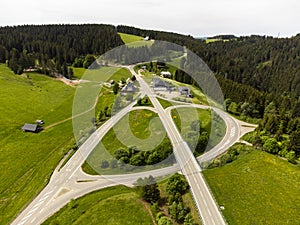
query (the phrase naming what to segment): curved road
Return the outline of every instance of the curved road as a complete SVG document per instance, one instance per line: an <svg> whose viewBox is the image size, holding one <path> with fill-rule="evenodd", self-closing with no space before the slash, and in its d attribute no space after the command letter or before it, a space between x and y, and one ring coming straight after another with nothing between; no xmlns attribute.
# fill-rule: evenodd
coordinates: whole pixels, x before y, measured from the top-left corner
<svg viewBox="0 0 300 225"><path fill-rule="evenodd" d="M120 175L94 176L88 175L82 172L81 166L88 156L101 140L108 131L124 116L131 110L136 110L135 102L132 103L111 118L91 135L88 139L76 152L62 169L58 171L58 167L54 172L48 184L42 191L20 214L12 223L13 225L18 224L40 224L47 218L57 211L71 200L84 195L92 191L111 186L122 184L130 186L139 178L151 175L157 177L171 174L181 170L188 180L190 184L192 183L197 186L201 185L200 191L192 191L194 199L199 198L199 201L206 198L200 205L196 203L198 209L204 224L224 224L224 221L208 188L200 172L201 168L191 152L182 153L181 149L189 149L187 145L182 139L169 115L171 108L163 109L155 97L155 95L151 90L147 89L147 85L133 70L133 66L129 67L132 73L136 75L141 86L142 95L147 94L155 107L154 111L158 112L160 116L173 145L176 159L179 164L164 168L140 173ZM219 109L213 108L223 119L227 126L226 134L222 141L215 147L197 159L202 162L212 159L226 151L226 149L236 143L242 135L254 129L253 125L246 124L231 117L231 116ZM195 105L191 104L190 107L205 108L206 106ZM200 208L208 208L212 209L201 213ZM187 105L178 105L172 107L188 107ZM195 168L199 171L195 174ZM220 215L212 215L213 212ZM217 223L213 220L217 218Z"/></svg>

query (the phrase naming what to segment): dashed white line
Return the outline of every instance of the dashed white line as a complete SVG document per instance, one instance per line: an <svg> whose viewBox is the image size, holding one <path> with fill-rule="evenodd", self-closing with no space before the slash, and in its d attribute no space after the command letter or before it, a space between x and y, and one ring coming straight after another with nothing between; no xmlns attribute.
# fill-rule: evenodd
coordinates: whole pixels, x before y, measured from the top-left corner
<svg viewBox="0 0 300 225"><path fill-rule="evenodd" d="M31 221L32 224L36 219L36 217L34 217Z"/></svg>
<svg viewBox="0 0 300 225"><path fill-rule="evenodd" d="M49 191L42 196L45 196L50 194L54 191L52 189L51 191Z"/></svg>

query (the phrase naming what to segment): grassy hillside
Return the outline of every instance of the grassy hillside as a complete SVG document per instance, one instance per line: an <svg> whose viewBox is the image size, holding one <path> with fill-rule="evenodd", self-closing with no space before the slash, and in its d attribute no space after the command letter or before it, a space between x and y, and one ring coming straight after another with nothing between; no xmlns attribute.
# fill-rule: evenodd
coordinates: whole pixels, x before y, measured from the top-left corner
<svg viewBox="0 0 300 225"><path fill-rule="evenodd" d="M26 123L33 123L38 119L43 119L46 126L71 116L72 104L73 96L75 89L51 78L39 74L31 73L26 76L19 76L15 75L4 65L0 65L0 123L2 128L0 132L0 152L1 156L0 163L0 170L2 171L0 175L0 224L7 224L42 188L46 183L51 173L63 156L73 144L71 120L62 124L37 134L25 133L20 128Z"/></svg>
<svg viewBox="0 0 300 225"><path fill-rule="evenodd" d="M122 33L118 33L120 36L123 42L129 47L137 47L146 46L150 46L154 43L153 42L152 40L148 41L146 41L145 42L144 37L134 35L130 34Z"/></svg>
<svg viewBox="0 0 300 225"><path fill-rule="evenodd" d="M118 33L120 36L122 40L125 44L138 41L143 41L144 39L143 37L129 34L122 33Z"/></svg>
<svg viewBox="0 0 300 225"><path fill-rule="evenodd" d="M300 194L299 196L300 178L300 171L299 167L293 165L275 156L256 150L247 155L230 164L225 165L224 167L207 170L203 172L219 204L225 206L224 214L229 224L242 224L247 225L260 224L265 225L270 224L299 224Z"/></svg>
<svg viewBox="0 0 300 225"><path fill-rule="evenodd" d="M122 186L117 186L94 192L76 200L71 201L71 202L43 223L44 225L51 224L80 224L119 225L153 224L149 210L143 202L139 198L133 189Z"/></svg>

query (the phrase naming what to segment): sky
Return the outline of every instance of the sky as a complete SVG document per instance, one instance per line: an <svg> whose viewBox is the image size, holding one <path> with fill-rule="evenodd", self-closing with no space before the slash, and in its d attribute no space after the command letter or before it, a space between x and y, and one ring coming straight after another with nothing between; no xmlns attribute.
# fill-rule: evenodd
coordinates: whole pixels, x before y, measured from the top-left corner
<svg viewBox="0 0 300 225"><path fill-rule="evenodd" d="M0 26L14 25L33 24L101 23L117 25L128 25L146 29L151 29L169 31L185 34L189 34L195 37L200 37L211 36L219 34L233 34L238 36L254 34L285 37L293 36L300 32L300 0L204 0L119 0L23 0L7 1L1 0Z"/></svg>

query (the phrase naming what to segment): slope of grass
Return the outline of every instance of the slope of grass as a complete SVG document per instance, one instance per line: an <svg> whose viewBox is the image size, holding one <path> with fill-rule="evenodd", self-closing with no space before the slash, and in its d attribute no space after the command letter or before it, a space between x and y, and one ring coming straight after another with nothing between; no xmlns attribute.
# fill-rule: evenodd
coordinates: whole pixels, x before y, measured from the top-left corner
<svg viewBox="0 0 300 225"><path fill-rule="evenodd" d="M159 98L157 98L159 102L162 106L164 109L168 108L168 107L176 105L180 105L180 103L174 102L170 102L170 101L157 97Z"/></svg>
<svg viewBox="0 0 300 225"><path fill-rule="evenodd" d="M63 119L69 118L72 114L72 102L75 89L53 79L40 74L32 73L26 74L29 76L19 76L15 75L4 65L0 65L0 122L1 126L0 137L0 167L1 171L0 178L0 224L7 224L45 185L53 170L66 152L70 149L74 142L73 137L71 120L37 134L25 133L21 131L21 127L26 123L33 123L38 119L43 119L46 126Z"/></svg>
<svg viewBox="0 0 300 225"><path fill-rule="evenodd" d="M143 37L130 34L122 33L118 33L120 36L122 40L125 44L138 41L143 41L144 39Z"/></svg>
<svg viewBox="0 0 300 225"><path fill-rule="evenodd" d="M143 37L130 34L120 33L118 33L120 36L123 42L129 47L136 47L147 46L151 46L153 43L153 41L144 41L144 39Z"/></svg>
<svg viewBox="0 0 300 225"><path fill-rule="evenodd" d="M300 197L299 193L300 181L300 171L299 167L293 165L277 157L264 152L254 150L254 151L235 161L220 168L209 169L203 172L219 204L225 206L224 214L229 224L264 224L262 225L271 224L299 224Z"/></svg>
<svg viewBox="0 0 300 225"><path fill-rule="evenodd" d="M76 78L81 79L81 78L85 72L86 70L87 69L83 68L72 67L73 71L73 76Z"/></svg>
<svg viewBox="0 0 300 225"><path fill-rule="evenodd" d="M66 224L64 225L73 224L80 224L119 225L153 224L151 217L147 209L134 190L123 186L117 186L115 187L107 188L100 191L94 192L71 202L44 222L43 224Z"/></svg>

